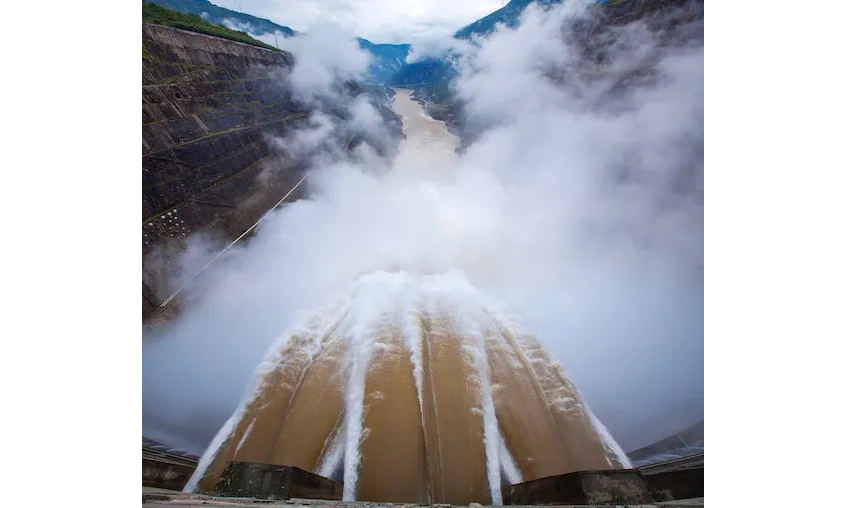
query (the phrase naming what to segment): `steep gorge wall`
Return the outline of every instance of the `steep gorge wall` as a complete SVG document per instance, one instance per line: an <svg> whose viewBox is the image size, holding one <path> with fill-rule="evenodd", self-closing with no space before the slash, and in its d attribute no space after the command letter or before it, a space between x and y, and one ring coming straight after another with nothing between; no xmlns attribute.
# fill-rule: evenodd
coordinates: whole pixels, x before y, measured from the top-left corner
<svg viewBox="0 0 846 508"><path fill-rule="evenodd" d="M202 230L212 232L226 240L233 239L245 231L284 196L302 177L305 168L284 160L272 150L268 137L283 135L308 118L310 112L294 102L272 73L293 66L293 55L179 29L143 23L142 84L142 181L143 319L148 319L172 289L169 279L169 267L155 261L161 248L179 252L189 234ZM300 197L302 191L299 187L287 200L292 201Z"/></svg>

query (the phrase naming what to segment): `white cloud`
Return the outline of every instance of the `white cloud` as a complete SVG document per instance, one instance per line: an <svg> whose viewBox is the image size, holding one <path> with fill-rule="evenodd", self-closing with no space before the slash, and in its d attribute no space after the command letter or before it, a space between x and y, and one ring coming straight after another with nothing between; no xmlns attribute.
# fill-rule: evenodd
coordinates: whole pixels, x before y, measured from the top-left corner
<svg viewBox="0 0 846 508"><path fill-rule="evenodd" d="M411 38L409 41L412 46L411 50L406 58L406 63L414 63L420 60L428 58L442 58L451 55L465 55L470 53L476 48L469 42L464 40L454 39L451 32L442 34L433 34L429 36Z"/></svg>
<svg viewBox="0 0 846 508"><path fill-rule="evenodd" d="M239 0L219 0L212 3L234 10L265 18L298 31L308 31L318 24L328 22L335 23L352 32L375 43L402 43L416 37L423 37L448 31L452 32L500 8L504 0L417 0L409 2L398 2L390 0L314 0L306 2L294 0L256 0L246 3Z"/></svg>
<svg viewBox="0 0 846 508"><path fill-rule="evenodd" d="M329 96L334 94L330 87L339 81L359 79L366 71L371 58L368 52L361 50L353 34L339 26L331 23L316 24L307 32L298 36L279 40L279 48L291 51L298 61L290 75L290 81L295 93L305 100L318 95Z"/></svg>
<svg viewBox="0 0 846 508"><path fill-rule="evenodd" d="M222 21L223 26L232 30L240 31L250 33L252 33L256 31L254 27L250 23L241 21L233 18L227 18Z"/></svg>
<svg viewBox="0 0 846 508"><path fill-rule="evenodd" d="M282 42L287 36L282 31L278 31L274 33L267 33L259 35L252 32L247 32L251 37L272 46L282 49L284 42Z"/></svg>

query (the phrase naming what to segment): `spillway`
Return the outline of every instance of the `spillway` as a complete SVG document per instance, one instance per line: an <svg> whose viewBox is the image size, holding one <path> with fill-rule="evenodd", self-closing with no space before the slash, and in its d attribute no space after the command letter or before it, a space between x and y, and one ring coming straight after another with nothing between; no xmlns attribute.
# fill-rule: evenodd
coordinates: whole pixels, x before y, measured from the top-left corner
<svg viewBox="0 0 846 508"><path fill-rule="evenodd" d="M473 502L501 504L500 486L573 471L629 467L627 458L588 408L562 368L535 337L525 331L518 318L470 284L460 272L426 275L382 271L363 276L352 289L284 334L259 367L252 391L210 444L186 490L210 491L229 460L291 465L344 482L344 500L466 504Z"/></svg>
<svg viewBox="0 0 846 508"><path fill-rule="evenodd" d="M230 460L295 466L344 483L344 500L466 504L473 502L502 504L501 486L574 471L631 467L624 453L591 412L560 365L511 311L472 285L461 270L431 275L397 270L368 273L326 305L293 324L269 350L242 402L208 447L185 491L211 491ZM392 171L407 172L411 181L449 179L457 166L458 139L410 98L410 91L398 89L394 107L403 118L405 137ZM414 164L424 154L429 165Z"/></svg>

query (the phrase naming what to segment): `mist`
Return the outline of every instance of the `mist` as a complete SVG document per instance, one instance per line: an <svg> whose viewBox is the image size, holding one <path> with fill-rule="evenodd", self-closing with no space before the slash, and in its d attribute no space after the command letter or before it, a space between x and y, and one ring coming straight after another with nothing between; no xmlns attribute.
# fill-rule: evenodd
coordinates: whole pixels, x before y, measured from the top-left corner
<svg viewBox="0 0 846 508"><path fill-rule="evenodd" d="M315 105L316 112L302 130L275 142L281 153L308 161L307 198L287 205L268 215L249 242L234 247L185 288L182 316L166 329L149 332L143 342L143 435L199 454L238 404L255 368L275 340L307 310L319 308L363 276L379 270L426 274L460 271L470 284L513 308L566 369L595 413L626 451L649 443L703 418L703 52L701 40L638 23L601 33L602 70L588 64L571 35L588 2L572 2L545 11L530 5L517 28L502 28L462 51L455 88L477 136L461 156L437 147L401 146L398 154L375 147L391 145L390 133L366 98L345 96L341 84L366 72L368 60L352 37L329 25L284 42L298 59L292 73L279 77L300 101ZM348 132L365 130L371 138L349 153L339 149ZM193 273L206 256L188 255L179 260L183 273ZM199 238L191 252L213 251ZM417 54L449 45L432 43Z"/></svg>

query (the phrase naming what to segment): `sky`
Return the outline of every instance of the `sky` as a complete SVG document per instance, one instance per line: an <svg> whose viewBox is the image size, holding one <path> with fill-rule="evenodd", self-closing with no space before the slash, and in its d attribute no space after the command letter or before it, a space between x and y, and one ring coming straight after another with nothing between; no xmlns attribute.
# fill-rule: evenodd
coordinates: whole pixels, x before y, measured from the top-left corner
<svg viewBox="0 0 846 508"><path fill-rule="evenodd" d="M298 31L307 31L315 25L327 22L337 24L347 31L376 43L402 43L446 35L504 6L503 0L417 0L400 2L389 0L214 0L216 5L267 19Z"/></svg>

